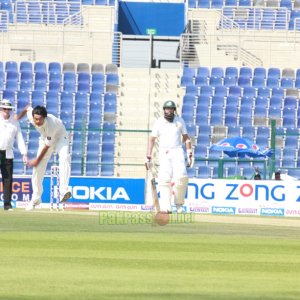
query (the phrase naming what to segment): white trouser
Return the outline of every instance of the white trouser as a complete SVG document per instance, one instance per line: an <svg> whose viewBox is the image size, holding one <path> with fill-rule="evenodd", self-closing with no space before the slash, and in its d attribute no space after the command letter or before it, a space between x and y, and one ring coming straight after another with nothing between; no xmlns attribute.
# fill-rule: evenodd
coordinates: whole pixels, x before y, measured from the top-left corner
<svg viewBox="0 0 300 300"><path fill-rule="evenodd" d="M172 149L159 149L159 158L160 166L158 179L160 195L160 211L171 211L171 195L172 197L171 181L176 181L183 177L187 177L187 174L185 162L184 152L182 148L176 148Z"/></svg>
<svg viewBox="0 0 300 300"><path fill-rule="evenodd" d="M32 199L34 201L42 201L41 197L43 192L43 180L44 176L47 166L47 164L53 152L57 153L59 157L59 166L60 188L60 194L62 198L65 193L69 191L68 184L69 186L69 181L71 170L70 164L69 143L67 136L61 136L54 144L54 145L50 147L43 158L37 166L33 168L32 179L32 186L33 190ZM42 139L40 139L39 143L38 156L45 145Z"/></svg>

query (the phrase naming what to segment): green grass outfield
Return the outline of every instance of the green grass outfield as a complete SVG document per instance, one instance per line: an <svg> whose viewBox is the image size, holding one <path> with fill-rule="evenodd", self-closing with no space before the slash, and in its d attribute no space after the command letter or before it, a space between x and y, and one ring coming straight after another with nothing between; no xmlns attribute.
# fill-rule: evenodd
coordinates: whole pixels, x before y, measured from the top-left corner
<svg viewBox="0 0 300 300"><path fill-rule="evenodd" d="M192 224L154 226L147 224L115 225L100 225L98 212L52 212L46 211L26 212L21 209L10 212L0 211L0 299L39 299L122 299L126 300L163 299L229 299L233 300L250 299L300 299L300 219L295 219L198 215Z"/></svg>

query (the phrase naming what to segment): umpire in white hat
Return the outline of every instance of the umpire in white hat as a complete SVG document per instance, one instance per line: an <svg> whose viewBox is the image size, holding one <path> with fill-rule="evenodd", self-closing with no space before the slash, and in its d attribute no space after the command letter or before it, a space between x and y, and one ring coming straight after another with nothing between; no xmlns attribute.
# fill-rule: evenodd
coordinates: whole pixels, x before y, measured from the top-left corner
<svg viewBox="0 0 300 300"><path fill-rule="evenodd" d="M27 151L19 123L14 117L11 113L14 108L9 100L3 99L0 104L0 133L1 131L0 140L0 160L2 180L3 184L3 188L4 210L12 210L11 199L12 193L13 171L13 157L14 159L13 147L15 139L16 139L19 151L23 156L23 161L27 164Z"/></svg>

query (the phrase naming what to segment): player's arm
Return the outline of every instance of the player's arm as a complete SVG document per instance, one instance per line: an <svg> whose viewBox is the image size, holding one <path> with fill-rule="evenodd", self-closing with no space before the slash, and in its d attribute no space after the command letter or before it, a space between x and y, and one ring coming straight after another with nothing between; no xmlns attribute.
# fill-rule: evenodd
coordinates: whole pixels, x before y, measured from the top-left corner
<svg viewBox="0 0 300 300"><path fill-rule="evenodd" d="M147 169L149 169L151 165L151 161L152 153L156 140L156 137L152 136L150 136L149 141L148 149L146 157L146 161L145 164Z"/></svg>
<svg viewBox="0 0 300 300"><path fill-rule="evenodd" d="M40 162L43 158L47 152L49 148L49 146L45 145L40 153L36 158L31 160L28 162L28 166L32 167L36 167Z"/></svg>
<svg viewBox="0 0 300 300"><path fill-rule="evenodd" d="M192 149L191 140L188 134L184 134L182 135L183 137L183 142L185 143L187 152L188 162L188 167L192 166L193 160L193 154Z"/></svg>
<svg viewBox="0 0 300 300"><path fill-rule="evenodd" d="M147 152L147 156L150 156L151 159L152 152L156 141L156 137L150 136L149 141L148 151Z"/></svg>
<svg viewBox="0 0 300 300"><path fill-rule="evenodd" d="M22 119L25 115L26 113L27 115L27 111L30 106L29 104L25 106L19 114L20 115L16 115L15 118L17 120L18 120Z"/></svg>

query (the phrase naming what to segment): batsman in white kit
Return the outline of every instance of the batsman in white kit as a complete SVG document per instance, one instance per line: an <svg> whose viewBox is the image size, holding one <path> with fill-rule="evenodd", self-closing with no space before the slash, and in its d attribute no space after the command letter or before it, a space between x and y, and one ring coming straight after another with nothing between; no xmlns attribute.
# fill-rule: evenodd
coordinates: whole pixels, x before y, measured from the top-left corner
<svg viewBox="0 0 300 300"><path fill-rule="evenodd" d="M149 144L146 159L146 163L150 168L152 153L157 138L159 138L159 161L160 165L158 179L158 185L160 193L159 205L161 212L171 213L172 182L174 184L173 188L174 198L174 203L176 206L178 214L182 212L182 208L188 183L187 166L191 166L193 158L192 156L191 141L187 131L185 123L183 119L176 115L176 104L170 100L165 102L163 106L164 116L159 118L155 123L149 140ZM187 153L188 163L186 166L184 151L181 143L185 143Z"/></svg>
<svg viewBox="0 0 300 300"><path fill-rule="evenodd" d="M70 164L69 141L67 132L61 120L51 114L47 114L46 108L42 106L37 106L33 108L28 105L21 112L18 117L20 120L26 113L28 119L30 122L40 134L39 145L36 158L28 161L28 166L33 167L32 182L33 194L30 202L26 209L31 210L41 203L42 199L41 198L43 191L43 180L47 165L48 162L54 151L59 155L59 169L60 191L60 202L65 202L71 197L71 193L68 188L71 169Z"/></svg>

